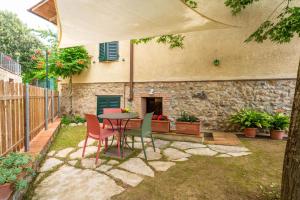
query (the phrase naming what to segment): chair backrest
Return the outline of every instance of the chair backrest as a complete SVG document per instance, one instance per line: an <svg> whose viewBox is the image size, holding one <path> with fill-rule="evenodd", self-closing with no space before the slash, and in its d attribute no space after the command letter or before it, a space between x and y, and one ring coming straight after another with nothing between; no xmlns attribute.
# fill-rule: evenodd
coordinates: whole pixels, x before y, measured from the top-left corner
<svg viewBox="0 0 300 200"><path fill-rule="evenodd" d="M112 113L121 113L122 111L122 109L120 108L104 108L103 110L103 114ZM111 126L110 122L106 119L104 119L103 122L103 127L107 126ZM113 125L117 125L117 121L115 120L110 120Z"/></svg>
<svg viewBox="0 0 300 200"><path fill-rule="evenodd" d="M96 135L100 135L100 127L98 119L96 115L90 114L85 114L85 116L87 124L87 133L90 134Z"/></svg>
<svg viewBox="0 0 300 200"><path fill-rule="evenodd" d="M144 118L143 120L142 127L142 135L144 136L152 134L152 126L151 128L152 120L153 112L151 113L147 113Z"/></svg>

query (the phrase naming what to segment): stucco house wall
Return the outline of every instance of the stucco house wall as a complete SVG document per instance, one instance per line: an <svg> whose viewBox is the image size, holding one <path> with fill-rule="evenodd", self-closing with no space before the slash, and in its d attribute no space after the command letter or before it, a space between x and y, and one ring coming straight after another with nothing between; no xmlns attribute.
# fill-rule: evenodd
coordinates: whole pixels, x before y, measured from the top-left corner
<svg viewBox="0 0 300 200"><path fill-rule="evenodd" d="M134 46L134 98L133 102L128 101L129 64L130 60L129 41L120 41L120 59L116 62L102 63L98 61L98 44L86 47L93 57L91 67L78 76L73 76L74 88L74 111L80 114L88 112L95 113L96 107L96 95L114 94L123 96L122 106L128 106L137 111L141 111L140 104L141 97L150 95L149 90L154 89L154 95L166 96L168 94L165 111L173 121L177 118L182 110L192 113L203 119L203 128L208 129L230 130L229 126L226 120L230 114L244 107L253 107L269 111L282 109L289 113L291 108L297 69L299 60L300 40L295 38L291 43L280 45L266 41L261 44L253 43L244 43L244 41L272 11L281 1L277 0L272 1L266 0L259 1L236 17L232 16L229 9L224 6L223 1L217 0L212 0L208 2L204 0L199 0L198 10L210 17L226 23L236 25L232 28L189 33L185 34L184 49L170 49L164 45L153 42ZM68 101L62 98L63 108L68 111ZM213 59L221 60L219 66L213 66ZM67 80L63 80L62 92L65 93ZM206 98L202 99L196 97L203 93Z"/></svg>

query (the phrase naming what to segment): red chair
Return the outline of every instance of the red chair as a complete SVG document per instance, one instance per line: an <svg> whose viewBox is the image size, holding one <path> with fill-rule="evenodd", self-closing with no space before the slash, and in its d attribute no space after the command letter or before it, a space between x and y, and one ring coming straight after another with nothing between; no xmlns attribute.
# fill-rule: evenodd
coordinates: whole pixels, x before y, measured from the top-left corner
<svg viewBox="0 0 300 200"><path fill-rule="evenodd" d="M104 140L105 140L106 145L110 136L117 136L118 152L119 157L120 155L120 140L118 131L115 131L111 129L107 129L101 128L97 117L96 115L89 114L85 114L85 116L87 123L87 132L85 141L82 154L82 157L84 157L86 146L88 138L92 138L96 140L98 140L98 148L96 157L96 161L95 163L97 164L100 152L101 146L101 141ZM107 151L107 144L106 146L105 144L105 151Z"/></svg>
<svg viewBox="0 0 300 200"><path fill-rule="evenodd" d="M104 108L103 110L103 114L112 113L122 113L122 109L120 108ZM117 121L115 120L111 120L110 119L111 123L106 119L104 119L103 122L103 128L107 127L108 128L113 128L111 127L112 125L116 127L117 125Z"/></svg>

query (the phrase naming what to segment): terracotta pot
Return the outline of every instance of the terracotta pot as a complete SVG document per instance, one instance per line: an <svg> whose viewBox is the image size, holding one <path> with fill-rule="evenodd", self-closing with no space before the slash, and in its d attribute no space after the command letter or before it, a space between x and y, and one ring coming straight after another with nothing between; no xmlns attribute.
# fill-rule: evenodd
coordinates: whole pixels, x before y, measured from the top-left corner
<svg viewBox="0 0 300 200"><path fill-rule="evenodd" d="M9 198L13 191L12 188L12 184L10 183L5 183L7 184L0 185L0 200L5 200L9 199Z"/></svg>
<svg viewBox="0 0 300 200"><path fill-rule="evenodd" d="M245 136L251 138L255 138L257 130L257 128L245 128L244 131Z"/></svg>
<svg viewBox="0 0 300 200"><path fill-rule="evenodd" d="M168 120L152 120L152 130L153 132L168 133L170 132L170 121Z"/></svg>
<svg viewBox="0 0 300 200"><path fill-rule="evenodd" d="M126 128L131 129L137 129L141 128L142 122L144 120L140 119L130 119L127 124ZM123 125L125 125L125 122L123 122Z"/></svg>
<svg viewBox="0 0 300 200"><path fill-rule="evenodd" d="M284 136L284 131L282 130L272 130L271 133L271 139L276 140L282 140Z"/></svg>
<svg viewBox="0 0 300 200"><path fill-rule="evenodd" d="M180 122L176 121L176 133L186 134L190 135L194 135L199 137L200 135L200 122Z"/></svg>

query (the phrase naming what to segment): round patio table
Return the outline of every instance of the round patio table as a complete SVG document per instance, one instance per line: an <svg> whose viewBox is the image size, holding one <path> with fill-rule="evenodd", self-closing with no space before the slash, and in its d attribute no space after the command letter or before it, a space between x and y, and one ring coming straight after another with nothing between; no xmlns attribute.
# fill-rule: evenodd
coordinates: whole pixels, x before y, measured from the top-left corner
<svg viewBox="0 0 300 200"><path fill-rule="evenodd" d="M133 119L138 117L138 114L136 113L108 113L104 114L98 115L99 118L108 120L112 127L114 131L115 130L114 126L111 120L117 121L116 122L116 131L117 129L120 135L121 143L121 155L123 158L123 145L124 145L122 141L123 141L124 133L126 129L126 127L130 119ZM122 126L123 122L124 120L125 122L124 126ZM125 140L124 142L126 142ZM113 141L112 142L113 144Z"/></svg>

